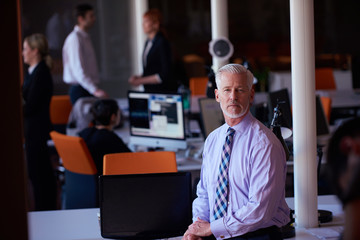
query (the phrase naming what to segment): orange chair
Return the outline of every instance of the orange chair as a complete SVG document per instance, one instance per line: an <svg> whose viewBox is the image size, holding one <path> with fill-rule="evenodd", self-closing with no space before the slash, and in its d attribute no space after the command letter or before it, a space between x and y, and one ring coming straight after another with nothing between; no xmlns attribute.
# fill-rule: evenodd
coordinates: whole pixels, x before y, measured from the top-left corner
<svg viewBox="0 0 360 240"><path fill-rule="evenodd" d="M331 105L332 101L330 97L326 97L322 96L320 98L324 112L325 115L328 121L329 124L330 121L331 109Z"/></svg>
<svg viewBox="0 0 360 240"><path fill-rule="evenodd" d="M315 70L315 74L316 90L325 89L336 89L336 85L334 76L332 68L318 68L316 69Z"/></svg>
<svg viewBox="0 0 360 240"><path fill-rule="evenodd" d="M70 113L72 109L72 106L69 95L54 95L51 100L50 107L50 118L52 123L55 124L67 124Z"/></svg>
<svg viewBox="0 0 360 240"><path fill-rule="evenodd" d="M95 164L84 140L80 137L65 135L51 130L50 135L55 145L57 151L65 169L65 209L98 207L97 184L97 170Z"/></svg>
<svg viewBox="0 0 360 240"><path fill-rule="evenodd" d="M206 95L206 91L208 80L209 80L208 77L193 77L189 79L189 86L191 93L191 95Z"/></svg>
<svg viewBox="0 0 360 240"><path fill-rule="evenodd" d="M103 168L103 174L106 175L131 174L158 173L177 172L176 156L175 152L165 151L156 151L152 152L134 152L118 153L108 154L104 155Z"/></svg>
<svg viewBox="0 0 360 240"><path fill-rule="evenodd" d="M57 131L65 134L66 132L66 128L71 110L72 110L72 106L69 95L53 95L50 104L50 118L54 128Z"/></svg>

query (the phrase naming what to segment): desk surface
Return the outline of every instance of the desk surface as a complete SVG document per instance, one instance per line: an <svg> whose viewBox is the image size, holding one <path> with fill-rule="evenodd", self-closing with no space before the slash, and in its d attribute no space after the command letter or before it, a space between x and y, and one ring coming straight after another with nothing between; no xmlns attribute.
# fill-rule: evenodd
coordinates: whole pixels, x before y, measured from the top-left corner
<svg viewBox="0 0 360 240"><path fill-rule="evenodd" d="M290 93L292 90L291 77L291 72L289 71L277 71L275 72L270 72L269 75L269 91L274 91L279 90L283 88L287 88ZM336 88L339 90L348 89L352 89L352 74L350 70L342 70L334 69L333 73L335 78Z"/></svg>
<svg viewBox="0 0 360 240"><path fill-rule="evenodd" d="M100 232L100 227L98 219L99 208L94 208L90 209L63 210L30 212L28 214L29 238L31 240L46 240L50 239L55 240L68 240L66 239L91 240L102 239ZM344 217L340 203L334 195L318 196L318 205L319 209L329 210L333 212L334 218L332 222L326 224L322 224L321 228L309 229L296 229L296 237L291 239L299 240L304 239L320 239L313 235L310 231L319 231L323 230L328 233L334 232L335 234L341 232L344 221ZM286 198L289 207L294 208L294 198ZM182 237L173 238L173 240L180 240Z"/></svg>
<svg viewBox="0 0 360 240"><path fill-rule="evenodd" d="M321 96L329 97L333 100L331 104L332 108L360 108L360 94L351 89L345 90L347 89L342 89L344 90L319 90L315 92Z"/></svg>

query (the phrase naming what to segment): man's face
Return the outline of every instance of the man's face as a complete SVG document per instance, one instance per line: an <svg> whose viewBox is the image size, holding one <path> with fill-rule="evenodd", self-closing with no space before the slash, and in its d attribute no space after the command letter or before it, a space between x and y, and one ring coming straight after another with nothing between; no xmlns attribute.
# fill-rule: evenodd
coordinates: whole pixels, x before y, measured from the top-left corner
<svg viewBox="0 0 360 240"><path fill-rule="evenodd" d="M88 11L87 11L84 17L80 17L83 25L86 29L90 29L94 24L96 19L95 14L96 13L92 10Z"/></svg>
<svg viewBox="0 0 360 240"><path fill-rule="evenodd" d="M216 99L220 104L222 110L225 116L231 119L237 119L243 117L249 110L254 97L254 91L251 87L250 90L247 83L247 77L246 73L232 73L224 72L222 75L222 80L218 90L216 88L215 93Z"/></svg>

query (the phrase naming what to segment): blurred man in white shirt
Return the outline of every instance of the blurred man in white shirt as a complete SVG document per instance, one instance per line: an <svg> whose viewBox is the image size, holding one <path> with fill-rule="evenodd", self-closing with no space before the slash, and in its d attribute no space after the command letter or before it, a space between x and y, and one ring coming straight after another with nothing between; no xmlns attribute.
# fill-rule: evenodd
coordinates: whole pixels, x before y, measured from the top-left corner
<svg viewBox="0 0 360 240"><path fill-rule="evenodd" d="M88 4L81 4L76 7L76 12L77 24L72 32L68 36L65 41L63 48L63 81L71 85L69 93L73 106L78 98L91 96L100 97L107 97L108 95L106 92L98 87L99 82L99 78L95 52L88 32L94 24L96 19L93 7Z"/></svg>

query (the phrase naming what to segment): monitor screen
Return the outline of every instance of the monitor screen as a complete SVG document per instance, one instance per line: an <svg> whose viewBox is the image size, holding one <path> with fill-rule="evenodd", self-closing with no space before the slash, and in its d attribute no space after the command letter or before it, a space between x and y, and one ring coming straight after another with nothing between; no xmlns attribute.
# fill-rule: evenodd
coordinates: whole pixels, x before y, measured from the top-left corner
<svg viewBox="0 0 360 240"><path fill-rule="evenodd" d="M281 111L282 115L279 120L280 126L285 127L292 129L292 120L291 105L289 95L287 89L283 89L278 91L272 92L269 93L269 102L270 108L272 115L271 120L273 116L273 110L279 100L284 103L279 104ZM328 122L325 115L320 98L319 96L316 96L316 122L317 136L329 134L329 129Z"/></svg>
<svg viewBox="0 0 360 240"><path fill-rule="evenodd" d="M181 94L150 93L140 92L134 92L130 91L128 94L130 127L130 144L152 147L182 149L186 149L186 143L183 102Z"/></svg>
<svg viewBox="0 0 360 240"><path fill-rule="evenodd" d="M137 239L158 239L174 237L183 235L191 223L192 216L191 209L192 204L191 195L191 174L188 172L178 172L176 173L142 174L126 175L104 175L100 176L99 184L100 188L100 217L101 235L106 238Z"/></svg>
<svg viewBox="0 0 360 240"><path fill-rule="evenodd" d="M202 127L203 136L206 138L211 132L225 123L224 117L219 102L217 102L215 98L199 98L200 116Z"/></svg>

